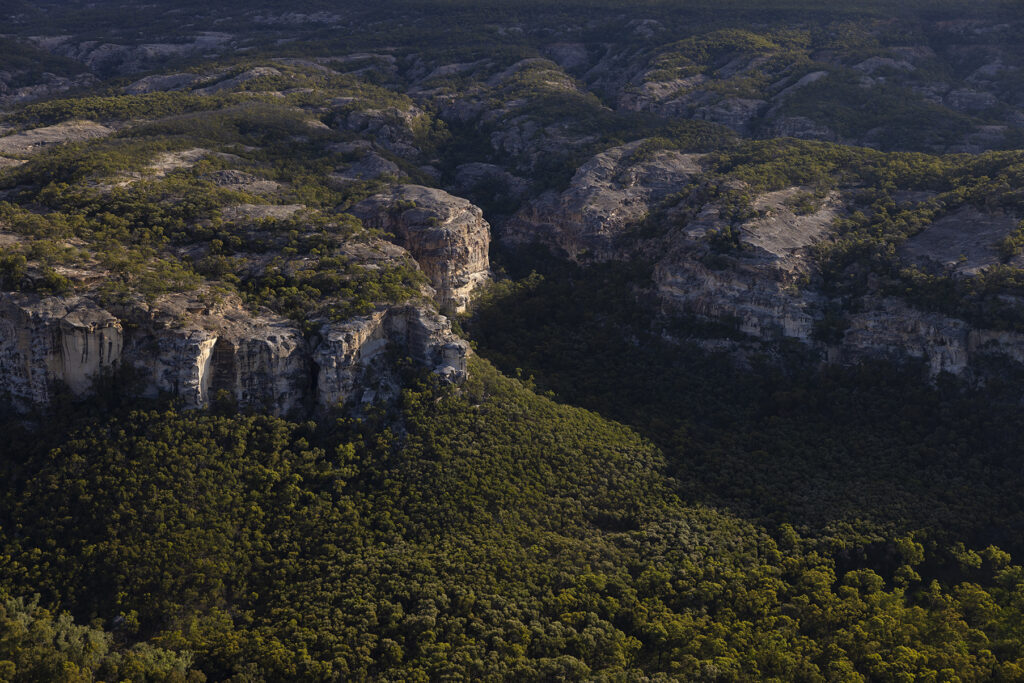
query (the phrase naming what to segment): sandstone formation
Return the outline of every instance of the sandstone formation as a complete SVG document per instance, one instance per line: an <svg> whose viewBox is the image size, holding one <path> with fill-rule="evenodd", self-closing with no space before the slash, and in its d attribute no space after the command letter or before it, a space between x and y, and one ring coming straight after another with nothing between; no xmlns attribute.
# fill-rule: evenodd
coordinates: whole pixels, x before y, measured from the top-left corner
<svg viewBox="0 0 1024 683"><path fill-rule="evenodd" d="M119 320L90 301L79 298L39 298L11 293L0 295L0 384L12 400L24 406L49 403L55 381L61 382L73 392L80 393L88 390L94 378L121 361L124 330Z"/></svg>
<svg viewBox="0 0 1024 683"><path fill-rule="evenodd" d="M235 76L196 90L197 94L207 95L219 93L231 90L247 82L263 77L281 76L281 72L273 67L254 67L243 72Z"/></svg>
<svg viewBox="0 0 1024 683"><path fill-rule="evenodd" d="M146 94L156 92L163 92L185 90L201 80L201 75L185 73L175 73L173 74L147 76L132 83L124 88L124 92L129 95Z"/></svg>
<svg viewBox="0 0 1024 683"><path fill-rule="evenodd" d="M309 339L294 322L271 314L250 315L235 300L212 307L183 295L168 296L149 307L141 302L117 308L117 315L85 297L40 297L32 294L0 293L0 383L17 409L48 405L63 388L76 397L88 396L97 380L106 375L125 383L118 390L147 397L177 397L187 408L201 408L222 399L282 416L329 408L356 400L366 402L391 396L397 388L391 355L412 360L454 383L466 379L469 344L454 336L447 319L424 307L410 304L396 306L344 323L326 323Z"/></svg>
<svg viewBox="0 0 1024 683"><path fill-rule="evenodd" d="M420 131L430 123L428 114L414 105L402 108L392 107L380 109L359 107L360 102L354 98L338 98L334 103L341 110L335 118L335 127L359 133L373 139L383 148L403 158L414 159L422 153L417 145Z"/></svg>
<svg viewBox="0 0 1024 683"><path fill-rule="evenodd" d="M395 364L386 357L389 349L407 357L422 366L432 368L435 373L449 381L458 382L465 378L468 344L452 334L448 320L421 307L404 306L389 309L342 323L325 325L321 330L321 339L314 352L314 361L318 370L316 380L318 397L323 406L332 406L357 397L363 402L369 402L378 397L394 394L399 386L393 372Z"/></svg>
<svg viewBox="0 0 1024 683"><path fill-rule="evenodd" d="M814 196L808 188L793 187L755 197L750 205L755 216L735 225L704 186L699 157L664 151L638 155L638 142L601 153L582 166L564 193L547 192L521 210L507 223L502 239L519 244L539 242L579 260L628 260L640 255L654 264L652 286L666 316L689 315L718 323L768 345L786 339L799 342L825 362L853 363L865 358L922 359L933 376L943 372L972 376L985 356L1024 362L1024 334L975 327L964 320L918 309L897 298L868 295L836 319L837 305L816 284L817 266L812 255L814 244L834 237L834 221L845 213L845 198L840 190L814 197L814 210L795 212L796 200ZM908 262L946 268L964 277L998 261L998 242L1017 226L1017 217L963 209L939 219L905 243L899 251ZM662 234L643 236L635 230L652 211L661 211ZM727 189L748 191L744 184L732 180Z"/></svg>
<svg viewBox="0 0 1024 683"><path fill-rule="evenodd" d="M359 159L342 170L331 175L331 179L342 184L354 182L380 179L387 177L397 178L403 174L399 166L374 152L370 151Z"/></svg>
<svg viewBox="0 0 1024 683"><path fill-rule="evenodd" d="M144 71L169 60L199 53L219 52L228 48L232 38L230 34L208 31L189 36L187 41L170 43L147 43L132 45L100 42L95 40L77 41L68 35L45 36L34 36L29 40L39 47L50 52L79 62L95 73L105 76L115 74L132 74Z"/></svg>
<svg viewBox="0 0 1024 683"><path fill-rule="evenodd" d="M740 332L762 338L790 337L806 341L811 339L816 321L823 317L824 297L801 285L812 271L808 250L814 243L828 235L829 228L837 213L838 195L830 195L814 213L798 216L784 203L798 192L798 187L758 197L752 205L763 216L745 222L739 230L738 247L721 254L709 242L726 224L714 203L689 209L692 216L679 216L684 226L668 235L655 268L655 285L665 307L735 324Z"/></svg>
<svg viewBox="0 0 1024 683"><path fill-rule="evenodd" d="M67 92L95 85L99 81L94 75L89 73L79 74L72 77L60 76L47 72L42 75L41 79L35 81L28 85L11 85L12 81L18 82L25 73L13 73L9 71L0 71L0 107L4 107L57 96Z"/></svg>
<svg viewBox="0 0 1024 683"><path fill-rule="evenodd" d="M59 124L32 129L9 135L0 138L0 154L30 155L38 152L50 146L63 143L83 141L106 136L114 133L112 129L97 123L89 121L69 121Z"/></svg>
<svg viewBox="0 0 1024 683"><path fill-rule="evenodd" d="M443 308L461 311L465 309L473 290L488 278L490 229L480 209L466 200L436 189L413 185L403 185L370 197L353 207L352 212L368 226L394 235L397 242L411 253L434 287L438 304Z"/></svg>
<svg viewBox="0 0 1024 683"><path fill-rule="evenodd" d="M643 154L643 142L634 142L597 155L580 167L567 190L560 193L548 191L519 211L505 226L502 235L504 241L517 244L539 242L564 252L572 258L606 258L615 253L618 240L628 228L635 226L647 214L654 204L673 192L679 191L701 171L700 156L664 150Z"/></svg>

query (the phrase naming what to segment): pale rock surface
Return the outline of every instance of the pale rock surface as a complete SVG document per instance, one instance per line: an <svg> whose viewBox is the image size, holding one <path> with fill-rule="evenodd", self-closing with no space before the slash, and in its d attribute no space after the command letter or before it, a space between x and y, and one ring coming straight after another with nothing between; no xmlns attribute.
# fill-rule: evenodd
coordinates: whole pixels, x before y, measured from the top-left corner
<svg viewBox="0 0 1024 683"><path fill-rule="evenodd" d="M0 384L5 394L20 407L48 403L58 381L80 397L91 388L93 379L116 366L122 355L123 330L119 320L90 301L78 297L41 299L33 295L8 293L0 296Z"/></svg>
<svg viewBox="0 0 1024 683"><path fill-rule="evenodd" d="M276 219L281 220L289 218L308 207L302 204L288 205L258 204L241 204L227 207L222 210L223 217L227 220L234 221Z"/></svg>
<svg viewBox="0 0 1024 683"><path fill-rule="evenodd" d="M201 80L201 76L195 74L178 73L163 75L153 75L145 77L134 82L124 88L125 93L131 95L146 94L156 92L178 91L187 89Z"/></svg>
<svg viewBox="0 0 1024 683"><path fill-rule="evenodd" d="M938 314L919 311L896 299L885 299L877 303L869 304L869 310L849 316L849 327L843 337L839 352L843 360L865 357L882 357L897 361L908 357L925 360L931 375L947 372L960 375L968 369L970 360L968 340L972 330L966 322Z"/></svg>
<svg viewBox="0 0 1024 683"><path fill-rule="evenodd" d="M709 246L708 236L727 225L714 204L701 207L683 226L668 235L664 245L655 250L662 256L656 265L654 275L655 286L666 310L675 310L733 324L743 333L762 338L788 337L810 342L815 322L820 317L821 297L797 286L811 270L807 249L824 236L836 212L837 197L831 197L812 215L796 216L785 204L801 188L792 188L758 197L752 205L764 215L748 221L739 228L740 251L716 255Z"/></svg>
<svg viewBox="0 0 1024 683"><path fill-rule="evenodd" d="M192 36L187 42L171 43L149 43L132 46L112 43L102 43L95 40L76 42L69 36L37 36L30 38L33 43L55 54L78 61L94 72L103 75L140 73L173 58L178 58L201 52L221 51L227 48L232 38L231 34L209 31L205 31Z"/></svg>
<svg viewBox="0 0 1024 683"><path fill-rule="evenodd" d="M250 81L262 77L277 76L282 75L280 71L272 67L259 66L249 69L235 76L196 90L196 93L206 95L215 94L231 90Z"/></svg>
<svg viewBox="0 0 1024 683"><path fill-rule="evenodd" d="M0 71L0 106L5 108L14 105L52 97L73 90L94 86L99 81L94 75L88 73L76 75L72 77L60 76L50 73L43 73L40 81L30 85L25 85L18 87L11 87L9 83L13 74L5 71Z"/></svg>
<svg viewBox="0 0 1024 683"><path fill-rule="evenodd" d="M351 211L368 226L393 234L400 245L409 251L433 284L439 306L460 311L466 308L473 290L488 279L490 228L480 209L463 198L453 196L441 190L415 185L401 185L360 202Z"/></svg>
<svg viewBox="0 0 1024 683"><path fill-rule="evenodd" d="M429 116L421 109L413 105L404 108L392 107L381 109L349 109L356 101L349 98L342 98L348 100L335 103L345 109L335 118L335 127L370 136L383 148L403 158L412 159L420 155L420 151L416 145L417 129L429 121Z"/></svg>
<svg viewBox="0 0 1024 683"><path fill-rule="evenodd" d="M398 177L404 175L398 165L373 152L369 152L361 158L342 170L331 175L331 179L337 182L344 183L379 179L383 177Z"/></svg>
<svg viewBox="0 0 1024 683"><path fill-rule="evenodd" d="M421 307L409 305L389 309L341 323L326 324L321 330L321 339L313 356L318 371L316 380L318 397L321 407L328 408L354 400L368 403L371 399L392 396L397 391L398 383L394 371L394 362L387 359L389 350L409 358L450 382L462 382L467 376L467 360L470 353L468 344L453 334L448 320Z"/></svg>
<svg viewBox="0 0 1024 683"><path fill-rule="evenodd" d="M996 214L983 212L973 207L964 207L935 221L926 228L903 243L899 249L899 255L911 262L923 267L934 266L952 270L960 274L973 275L1001 262L999 243L1016 229L1020 221L1017 216L1004 213Z"/></svg>
<svg viewBox="0 0 1024 683"><path fill-rule="evenodd" d="M253 314L244 310L236 298L210 305L184 294L163 296L151 305L138 301L106 310L87 297L50 297L0 292L0 386L13 406L21 411L50 404L63 387L79 398L88 396L101 376L115 377L124 393L154 398L162 396L178 398L186 408L202 408L222 399L277 415L302 414L358 399L393 398L397 385L394 359L408 358L452 383L466 379L469 345L454 335L446 318L419 304L396 305L347 322L323 324L320 333L309 340L294 322L267 312Z"/></svg>
<svg viewBox="0 0 1024 683"><path fill-rule="evenodd" d="M0 154L30 155L39 152L48 147L58 144L88 140L107 136L113 134L114 130L101 124L89 121L70 121L62 123L28 130L0 137Z"/></svg>
<svg viewBox="0 0 1024 683"><path fill-rule="evenodd" d="M520 245L538 241L578 259L629 260L641 255L654 263L652 285L665 315L692 315L721 323L751 337L748 343L771 344L783 338L800 342L826 362L855 363L867 358L920 359L933 376L943 372L972 377L985 357L1024 363L1024 334L976 328L964 320L920 310L898 299L867 296L840 321L830 320L831 300L819 289L813 251L816 244L835 238L835 221L844 215L846 199L841 191L806 196L813 201L810 213L797 214L793 209L812 188L794 187L754 197L750 205L758 215L737 225L730 225L701 177L700 157L666 151L634 158L636 143L598 154L580 168L566 192L542 194L509 221L503 239ZM997 243L1017 226L1018 217L964 208L940 219L904 244L898 252L904 259L924 265L952 268L968 276L999 261ZM618 239L660 203L670 226L666 233L646 238ZM727 228L736 232L736 248L715 249L716 234ZM927 195L901 197L903 201L927 200ZM744 191L746 186L736 181L728 189Z"/></svg>
<svg viewBox="0 0 1024 683"><path fill-rule="evenodd" d="M664 150L654 152L640 160L633 158L641 148L642 142L635 142L600 153L579 168L568 189L561 193L547 192L518 212L506 225L502 235L504 241L517 244L538 242L565 252L572 258L607 258L615 253L617 239L629 228L640 222L647 214L654 203L683 188L701 172L700 155Z"/></svg>
<svg viewBox="0 0 1024 683"><path fill-rule="evenodd" d="M765 110L768 104L765 100L749 98L728 97L709 104L700 103L694 108L693 113L694 118L724 125L740 133L750 133L753 121Z"/></svg>
<svg viewBox="0 0 1024 683"><path fill-rule="evenodd" d="M281 184L243 171L229 169L211 172L206 177L220 187L258 194L274 193L282 188Z"/></svg>

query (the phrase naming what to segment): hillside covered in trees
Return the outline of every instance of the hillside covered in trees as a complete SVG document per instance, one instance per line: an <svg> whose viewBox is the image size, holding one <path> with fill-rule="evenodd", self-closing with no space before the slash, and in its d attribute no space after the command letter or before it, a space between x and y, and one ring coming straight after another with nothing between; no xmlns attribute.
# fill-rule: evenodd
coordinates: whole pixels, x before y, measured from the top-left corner
<svg viewBox="0 0 1024 683"><path fill-rule="evenodd" d="M1024 21L1012 2L686 2L387 0L371 5L327 0L298 3L155 2L136 7L108 1L8 3L0 48L0 681L1024 681L1024 193Z"/></svg>

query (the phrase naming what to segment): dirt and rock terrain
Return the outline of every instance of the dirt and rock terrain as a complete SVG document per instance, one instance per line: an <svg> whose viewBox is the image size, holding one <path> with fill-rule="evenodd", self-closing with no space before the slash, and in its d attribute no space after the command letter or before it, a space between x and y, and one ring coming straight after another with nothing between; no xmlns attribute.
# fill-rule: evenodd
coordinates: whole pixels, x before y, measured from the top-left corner
<svg viewBox="0 0 1024 683"><path fill-rule="evenodd" d="M1020 455L1024 360L1024 18L1013 0L865 0L829 5L808 0L566 0L417 0L269 2L8 0L0 5L0 593L0 681L806 681L1024 681L1024 511Z"/></svg>
<svg viewBox="0 0 1024 683"><path fill-rule="evenodd" d="M873 181L818 169L788 183L765 156L740 171L723 169L719 149L782 136L895 150L979 153L1014 145L1024 129L1024 105L1013 85L1024 67L1003 38L1020 29L1019 23L980 20L922 22L913 38L892 34L882 19L851 27L843 43L808 20L805 31L720 29L672 40L672 27L654 19L631 23L624 38L569 24L547 36L542 15L530 26L494 25L495 38L510 43L536 30L537 51L453 61L438 51L409 48L286 57L260 47L261 57L231 57L267 35L322 26L349 31L360 14L325 16L242 14L255 28L248 32L186 31L163 43L99 42L84 35L34 35L18 44L53 61L54 71L38 74L16 60L1 74L8 114L0 140L10 216L2 218L7 262L24 259L3 281L13 292L5 311L5 386L18 401L45 401L47 384L85 391L86 377L119 364L124 341L120 329L138 329L136 307L161 311L160 297L121 282L122 316L111 313L112 257L97 255L98 226L59 239L29 227L31 214L85 211L84 195L163 194L158 204L200 188L210 199L170 235L132 246L136 268L152 253L186 270L195 300L228 296L233 323L210 322L219 315L201 302L184 306L176 336L197 340L169 374L192 379L148 381L145 392L166 391L203 406L211 395L205 384L217 327L285 330L280 339L301 338L300 326L331 339L330 325L348 324L310 278L345 280L411 264L426 276L392 304L461 313L489 276L489 243L516 250L538 243L578 263L643 259L653 266L648 288L659 299L659 315L694 315L730 325L758 341L796 338L823 359L846 362L867 355L923 357L934 372L969 373L975 352L1024 357L1024 347L1013 326L985 325L896 295L888 277L871 275L854 295L826 283L824 252L850 239L852 214L868 224L879 210L863 187ZM1016 266L1019 215L1013 207L978 205L973 198L944 200L928 192L916 205L932 218L892 243L890 268L961 280ZM229 385L242 404L265 403L284 413L306 400L306 390L235 378ZM50 160L89 154L90 148L122 165L76 173L79 190L47 189ZM70 350L93 345L65 312L85 306L111 322L87 333L119 336L104 355ZM298 181L280 171L288 140L316 156L315 166ZM273 153L240 128L226 134L223 126L278 126ZM56 331L51 351L31 342L35 360L17 345L38 335L25 321ZM324 356L309 334L293 346L310 359ZM443 333L428 365L450 367ZM279 295L267 282L284 279L300 293ZM802 163L812 165L829 150L808 147ZM343 262L348 275L326 274L320 264ZM360 312L374 318L389 309L365 301ZM167 365L161 353L125 365ZM286 312L286 298L320 299ZM277 341L262 341L269 359L278 355ZM894 166L906 162L894 157L865 163ZM242 229L226 241L221 224ZM66 293L47 293L47 277ZM256 373L275 374L270 359Z"/></svg>

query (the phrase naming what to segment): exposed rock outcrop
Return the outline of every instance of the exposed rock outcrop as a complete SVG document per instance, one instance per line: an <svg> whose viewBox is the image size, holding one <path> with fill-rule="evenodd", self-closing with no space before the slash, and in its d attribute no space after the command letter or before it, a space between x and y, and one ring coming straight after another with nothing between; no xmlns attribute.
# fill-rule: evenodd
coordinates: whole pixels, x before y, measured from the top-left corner
<svg viewBox="0 0 1024 683"><path fill-rule="evenodd" d="M811 284L815 268L809 250L817 241L831 237L832 223L842 210L837 192L825 197L816 212L797 215L785 203L798 191L798 187L762 196L752 204L762 215L741 225L738 250L716 255L706 239L719 225L714 207L708 207L670 238L671 245L654 269L654 283L666 311L691 314L734 326L738 331L765 342L787 339L801 342L827 362L854 363L869 357L893 360L922 359L933 376L946 371L956 375L972 375L980 356L997 356L1018 362L1024 359L1024 335L976 328L964 320L918 309L899 299L868 296L859 301L856 309L837 320L829 320L831 301ZM977 231L993 239L990 223L997 223L1001 229L1012 222L995 220L976 224ZM947 231L944 218L926 230Z"/></svg>
<svg viewBox="0 0 1024 683"><path fill-rule="evenodd" d="M321 339L313 356L317 369L317 392L321 406L328 407L355 399L365 403L394 393L399 389L392 362L385 358L389 349L409 358L449 381L460 382L467 377L468 344L454 336L447 319L430 313L421 307L405 306L390 309L342 323L325 325L321 330Z"/></svg>
<svg viewBox="0 0 1024 683"><path fill-rule="evenodd" d="M28 130L0 137L0 154L31 155L53 145L70 142L78 142L106 136L114 133L112 129L97 123L89 121L70 121L62 123Z"/></svg>
<svg viewBox="0 0 1024 683"><path fill-rule="evenodd" d="M47 72L42 75L40 80L28 85L11 86L10 82L19 80L23 73L12 73L8 71L0 71L0 107L7 107L14 105L52 97L71 91L96 85L98 79L92 74L86 73L73 76L60 76Z"/></svg>
<svg viewBox="0 0 1024 683"><path fill-rule="evenodd" d="M568 189L561 193L547 192L518 212L506 225L502 234L502 240L515 244L539 242L564 252L572 258L607 258L615 254L618 240L626 229L639 223L656 203L669 194L680 190L701 172L700 156L665 150L643 154L643 142L634 142L598 154L578 169Z"/></svg>
<svg viewBox="0 0 1024 683"><path fill-rule="evenodd" d="M255 79L266 77L280 76L282 72L272 67L254 67L243 72L235 76L196 90L197 94L209 95L228 91Z"/></svg>
<svg viewBox="0 0 1024 683"><path fill-rule="evenodd" d="M219 399L281 415L298 414L356 400L365 402L393 396L398 386L392 357L407 358L450 381L459 382L467 377L468 344L453 334L448 320L425 307L411 304L395 306L345 323L325 323L319 333L308 340L294 322L271 314L251 315L233 301L211 307L183 295L168 296L149 307L141 302L117 308L117 316L86 297L41 297L29 294L5 293L0 294L0 383L12 405L21 410L49 404L62 387L78 397L88 396L101 376L121 370L122 392L148 397L175 396L188 408L202 408Z"/></svg>
<svg viewBox="0 0 1024 683"><path fill-rule="evenodd" d="M103 372L111 369L121 360L123 341L123 328L119 320L87 299L74 297L40 299L31 295L3 294L0 299L0 386L10 399L23 406L49 403L57 381L63 384L79 396L90 388L94 379Z"/></svg>
<svg viewBox="0 0 1024 683"><path fill-rule="evenodd" d="M825 362L852 363L865 358L921 359L933 374L973 375L984 356L1024 362L1024 334L977 328L964 320L918 309L900 299L869 295L859 298L852 308L830 299L817 284L821 281L812 252L816 243L834 238L835 220L845 214L847 200L841 191L814 194L810 188L795 187L756 196L750 204L753 217L736 224L700 176L700 157L671 152L637 155L637 142L599 154L582 166L566 192L544 194L511 219L502 238L514 243L542 242L579 260L629 260L640 254L654 264L652 284L664 314L694 316L722 324L767 345L785 339L799 342ZM998 261L998 242L1017 226L1016 216L962 209L938 220L905 243L898 252L908 261L969 276ZM662 211L661 231L646 237L628 231L651 212ZM727 189L748 191L747 186L735 180Z"/></svg>
<svg viewBox="0 0 1024 683"><path fill-rule="evenodd" d="M371 151L367 153L361 158L344 169L331 175L331 179L342 184L352 182L380 179L386 177L396 178L402 175L402 171L398 165Z"/></svg>
<svg viewBox="0 0 1024 683"><path fill-rule="evenodd" d="M949 269L963 275L974 275L991 266L1001 263L1000 242L1014 231L1020 222L1016 215L1005 213L994 214L983 212L973 207L964 207L935 221L931 225L902 244L898 252L904 259L921 267Z"/></svg>
<svg viewBox="0 0 1024 683"><path fill-rule="evenodd" d="M430 118L427 113L412 104L405 108L391 107L382 109L359 108L359 102L353 98L342 98L334 103L342 110L335 118L335 127L344 130L353 131L372 138L383 148L403 158L414 159L422 153L417 144L421 131L430 126Z"/></svg>
<svg viewBox="0 0 1024 683"><path fill-rule="evenodd" d="M200 81L202 77L197 74L181 73L147 76L132 83L124 88L125 93L131 95L146 94L156 92L164 92L185 90Z"/></svg>
<svg viewBox="0 0 1024 683"><path fill-rule="evenodd" d="M472 291L488 278L490 229L480 209L466 200L437 189L414 185L403 185L370 197L353 207L352 212L368 226L393 234L398 243L410 252L431 281L439 305L447 309L464 310L470 299Z"/></svg>
<svg viewBox="0 0 1024 683"><path fill-rule="evenodd" d="M227 48L232 38L229 34L214 32L202 32L189 37L189 41L172 43L149 43L134 45L103 43L93 40L78 42L70 36L34 36L29 40L37 46L52 53L78 61L94 72L103 76L133 74L147 70L169 60L199 53L219 52Z"/></svg>

